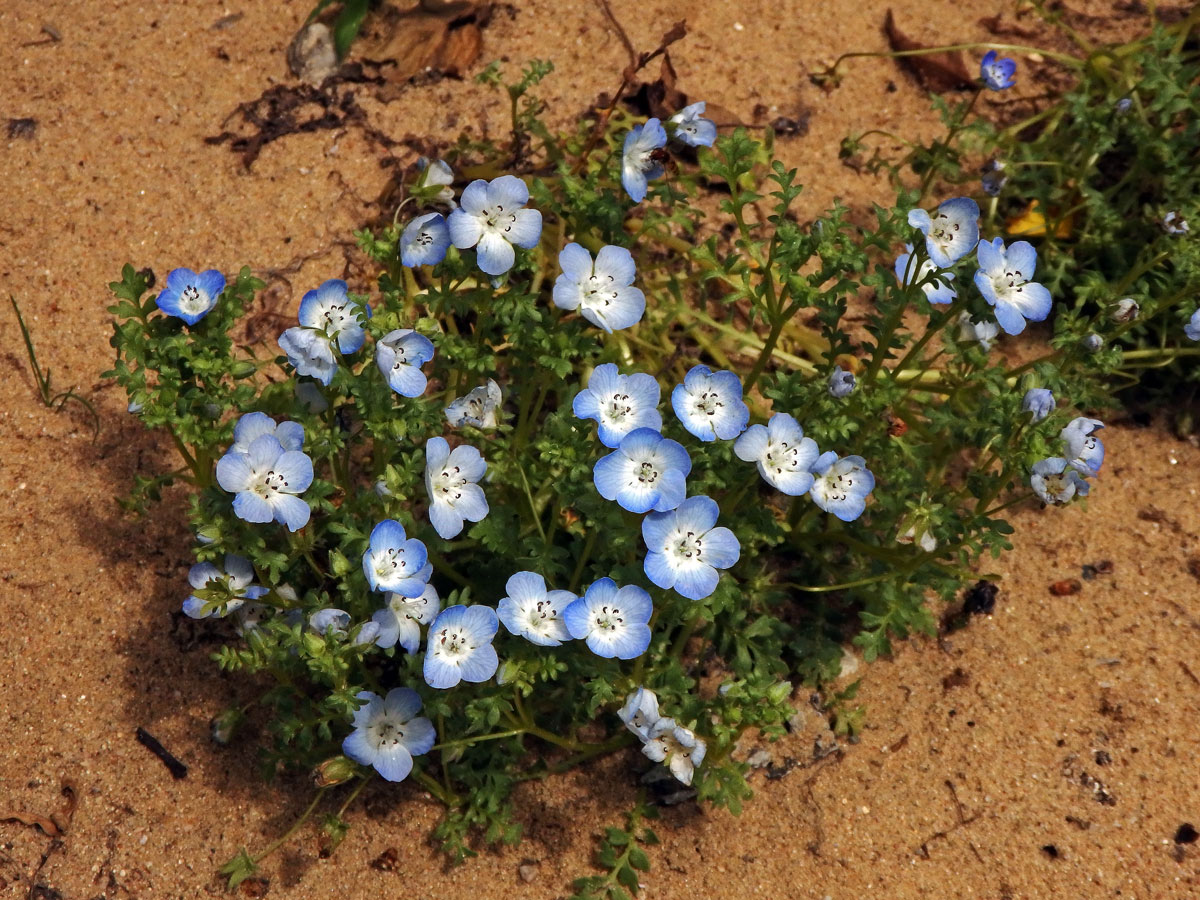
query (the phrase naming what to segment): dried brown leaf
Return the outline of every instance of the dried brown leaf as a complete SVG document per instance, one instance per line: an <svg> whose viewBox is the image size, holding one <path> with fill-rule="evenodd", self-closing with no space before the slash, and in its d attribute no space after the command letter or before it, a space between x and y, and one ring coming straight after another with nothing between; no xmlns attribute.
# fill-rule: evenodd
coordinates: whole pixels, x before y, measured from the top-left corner
<svg viewBox="0 0 1200 900"><path fill-rule="evenodd" d="M900 64L914 74L923 87L934 92L970 89L973 85L973 79L966 67L961 52L953 51L897 58ZM913 40L900 31L889 7L886 16L884 30L893 51L902 52L928 49L928 46Z"/></svg>

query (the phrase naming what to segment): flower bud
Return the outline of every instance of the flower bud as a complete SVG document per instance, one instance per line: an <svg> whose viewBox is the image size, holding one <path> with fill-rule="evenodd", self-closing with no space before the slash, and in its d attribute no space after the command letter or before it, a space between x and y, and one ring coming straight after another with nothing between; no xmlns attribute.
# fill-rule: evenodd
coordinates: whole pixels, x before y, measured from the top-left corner
<svg viewBox="0 0 1200 900"><path fill-rule="evenodd" d="M340 755L322 762L314 769L313 774L315 784L319 789L345 783L358 775L358 765L344 755Z"/></svg>

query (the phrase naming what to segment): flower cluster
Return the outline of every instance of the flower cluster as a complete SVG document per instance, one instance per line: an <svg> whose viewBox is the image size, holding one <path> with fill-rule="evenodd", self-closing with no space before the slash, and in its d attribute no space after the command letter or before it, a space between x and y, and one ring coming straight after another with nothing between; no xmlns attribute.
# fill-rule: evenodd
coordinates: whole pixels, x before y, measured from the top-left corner
<svg viewBox="0 0 1200 900"><path fill-rule="evenodd" d="M642 743L642 751L646 757L655 762L664 763L676 779L686 785L692 784L695 769L701 764L706 754L707 744L690 729L679 724L673 718L660 716L658 699L655 693L643 686L629 695L618 715L628 728Z"/></svg>
<svg viewBox="0 0 1200 900"><path fill-rule="evenodd" d="M1065 426L1059 434L1065 448L1062 456L1044 459L1033 466L1030 482L1035 493L1043 502L1053 505L1062 505L1068 502L1075 496L1086 496L1090 490L1086 479L1097 476L1104 459L1105 449L1096 432L1104 427L1102 421L1078 416Z"/></svg>

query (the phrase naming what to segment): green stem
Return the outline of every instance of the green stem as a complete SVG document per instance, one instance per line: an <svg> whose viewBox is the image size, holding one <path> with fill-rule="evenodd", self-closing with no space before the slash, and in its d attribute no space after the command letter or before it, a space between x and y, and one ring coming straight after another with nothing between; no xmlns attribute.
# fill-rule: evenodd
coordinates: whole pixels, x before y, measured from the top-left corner
<svg viewBox="0 0 1200 900"><path fill-rule="evenodd" d="M319 788L311 802L302 814L288 830L275 841L270 844L260 853L253 857L253 862L257 864L270 855L287 841L301 828L311 815L321 799L326 788Z"/></svg>

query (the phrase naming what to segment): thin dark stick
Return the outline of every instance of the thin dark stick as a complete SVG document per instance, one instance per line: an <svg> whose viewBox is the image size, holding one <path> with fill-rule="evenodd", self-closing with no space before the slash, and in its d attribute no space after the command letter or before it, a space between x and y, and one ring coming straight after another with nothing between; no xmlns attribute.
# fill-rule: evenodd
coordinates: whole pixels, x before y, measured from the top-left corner
<svg viewBox="0 0 1200 900"><path fill-rule="evenodd" d="M136 737L139 743L146 747L162 761L175 779L181 779L187 776L188 767L163 747L161 743L144 729L139 726L136 731Z"/></svg>

